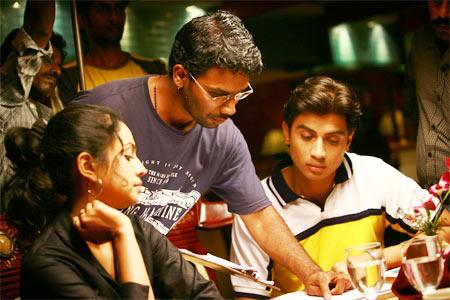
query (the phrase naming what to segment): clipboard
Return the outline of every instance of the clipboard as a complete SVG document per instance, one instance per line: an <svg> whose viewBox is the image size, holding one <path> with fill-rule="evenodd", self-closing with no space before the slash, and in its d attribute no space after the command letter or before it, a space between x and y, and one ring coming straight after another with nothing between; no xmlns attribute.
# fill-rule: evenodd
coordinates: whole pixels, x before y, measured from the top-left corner
<svg viewBox="0 0 450 300"><path fill-rule="evenodd" d="M256 268L252 267L245 266L239 265L229 261L213 255L209 253L204 255L194 253L186 249L179 249L185 259L192 262L200 264L215 270L244 278L275 290L280 291L280 289L274 285L274 281L268 281L259 279L259 272Z"/></svg>

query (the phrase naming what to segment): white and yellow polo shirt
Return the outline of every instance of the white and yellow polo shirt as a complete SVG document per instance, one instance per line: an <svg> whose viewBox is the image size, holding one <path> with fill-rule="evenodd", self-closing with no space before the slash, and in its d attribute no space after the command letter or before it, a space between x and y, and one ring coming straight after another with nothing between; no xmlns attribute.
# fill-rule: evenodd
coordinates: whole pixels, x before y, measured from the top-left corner
<svg viewBox="0 0 450 300"><path fill-rule="evenodd" d="M414 181L378 158L350 153L346 153L343 161L336 174L335 181L336 185L328 197L323 209L306 199L301 198L290 189L281 174L282 167L277 167L272 176L262 180L266 194L299 242L316 263L325 271L330 270L335 263L344 260L345 248L357 244L377 241L384 242L383 238L384 230L389 226L398 231L412 235L415 231L398 216L397 212L400 207L405 211L429 199L429 194ZM231 260L239 264L258 268L262 279L275 281L275 285L281 288L283 293L291 292L304 288L297 277L279 265L275 264L270 258L256 243L250 235L240 217L235 215L232 233ZM236 296L259 298L279 295L272 293L261 285L232 275L231 279ZM412 197L418 193L424 197Z"/></svg>

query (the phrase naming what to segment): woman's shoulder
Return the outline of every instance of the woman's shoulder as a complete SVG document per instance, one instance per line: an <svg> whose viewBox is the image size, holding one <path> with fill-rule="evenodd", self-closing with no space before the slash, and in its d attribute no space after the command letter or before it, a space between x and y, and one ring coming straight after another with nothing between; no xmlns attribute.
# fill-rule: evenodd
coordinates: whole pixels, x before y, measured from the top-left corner
<svg viewBox="0 0 450 300"><path fill-rule="evenodd" d="M135 215L127 215L130 219L136 235L149 235L157 237L165 236L159 232L153 225L147 222L141 218Z"/></svg>
<svg viewBox="0 0 450 300"><path fill-rule="evenodd" d="M43 256L56 257L62 255L67 255L68 250L75 247L74 233L70 216L63 210L49 225L45 227L32 243L27 255L28 257Z"/></svg>

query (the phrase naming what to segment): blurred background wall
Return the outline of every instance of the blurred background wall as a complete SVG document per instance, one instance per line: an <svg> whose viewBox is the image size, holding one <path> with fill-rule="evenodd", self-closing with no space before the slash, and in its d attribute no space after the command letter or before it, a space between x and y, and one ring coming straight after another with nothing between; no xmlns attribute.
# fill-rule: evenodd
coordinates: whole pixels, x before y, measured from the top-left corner
<svg viewBox="0 0 450 300"><path fill-rule="evenodd" d="M416 127L416 104L410 101L412 94L405 87L405 63L409 50L412 34L429 20L426 1L333 1L329 0L307 1L159 1L131 0L127 10L127 21L122 42L122 49L147 57L158 57L167 60L175 33L186 22L192 18L217 9L230 10L241 17L253 35L263 55L265 69L262 75L251 79L256 93L238 105L238 112L233 118L246 138L259 175L263 177L269 174L280 152L285 151L279 131L282 120L281 110L290 90L307 77L316 74L327 74L351 84L362 100L365 113L360 135L355 141L353 151L379 156L415 179L415 160L414 143ZM0 36L1 40L13 29L22 24L25 0L0 0ZM55 30L64 36L67 42L67 62L74 59L71 22L70 3L66 0L57 0Z"/></svg>

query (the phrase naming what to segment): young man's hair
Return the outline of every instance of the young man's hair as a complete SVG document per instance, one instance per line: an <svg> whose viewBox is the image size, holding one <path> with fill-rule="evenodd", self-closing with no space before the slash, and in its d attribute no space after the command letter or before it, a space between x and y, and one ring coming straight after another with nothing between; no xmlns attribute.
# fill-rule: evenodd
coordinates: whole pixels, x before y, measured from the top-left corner
<svg viewBox="0 0 450 300"><path fill-rule="evenodd" d="M207 71L212 67L217 67L231 70L234 72L242 72L248 75L259 74L262 70L263 65L260 51L254 42L252 36L238 17L226 11L220 11L192 19L181 28L176 35L169 58L169 64L170 74L172 77L173 67L176 64L182 64L195 77Z"/></svg>
<svg viewBox="0 0 450 300"><path fill-rule="evenodd" d="M358 126L362 114L359 101L356 96L348 86L338 81L326 76L316 76L306 79L304 83L299 85L292 91L288 101L285 105L283 111L284 120L290 128L297 115L302 113L309 112L321 115L330 114L336 114L344 116L347 124L348 130L353 132Z"/></svg>

